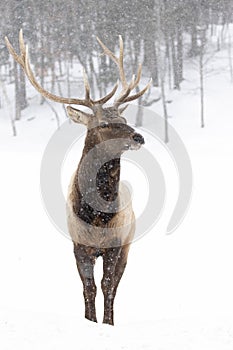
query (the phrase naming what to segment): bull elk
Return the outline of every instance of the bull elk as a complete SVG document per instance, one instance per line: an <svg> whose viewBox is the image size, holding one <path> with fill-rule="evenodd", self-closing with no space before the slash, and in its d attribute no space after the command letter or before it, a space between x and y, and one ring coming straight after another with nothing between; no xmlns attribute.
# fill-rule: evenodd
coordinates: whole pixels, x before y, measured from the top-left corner
<svg viewBox="0 0 233 350"><path fill-rule="evenodd" d="M118 82L107 95L97 100L91 99L89 83L85 70L83 75L85 90L85 98L81 99L60 97L47 91L37 82L30 66L28 55L28 48L24 42L22 30L19 35L20 55L18 55L6 37L6 43L8 50L13 57L22 67L30 82L41 95L53 101L69 105L67 109L68 115L74 122L84 124L87 128L87 132L82 156L76 171L71 180L69 187L67 203L67 219L69 231L73 242L75 257L79 274L82 281L85 304L85 317L89 320L97 322L95 306L96 288L94 277L94 266L97 258L102 255L103 261L103 276L101 285L104 296L104 314L103 323L113 325L113 306L117 288L126 266L128 253L135 232L135 218L129 193L127 187L120 183L120 167L121 155L128 150L138 150L144 143L143 137L127 124L126 120L122 115L125 108L121 106L138 98L144 94L150 86L151 81L142 90L134 94L130 94L139 84L141 76L141 65L139 65L137 76L133 76L131 82L127 82L123 64L123 42L120 35L119 40L120 49L118 57L111 51L97 38L98 42L103 49L103 53L116 63L119 73L122 89L112 106L103 107L115 94L118 88ZM89 108L93 113L87 113L70 106L71 105L81 105Z"/></svg>

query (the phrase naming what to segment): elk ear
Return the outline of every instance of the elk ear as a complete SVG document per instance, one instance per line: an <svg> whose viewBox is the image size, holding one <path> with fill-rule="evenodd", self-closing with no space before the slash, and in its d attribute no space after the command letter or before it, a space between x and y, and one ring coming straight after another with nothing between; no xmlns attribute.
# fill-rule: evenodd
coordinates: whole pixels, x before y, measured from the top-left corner
<svg viewBox="0 0 233 350"><path fill-rule="evenodd" d="M88 123L93 116L93 115L86 113L80 110L74 108L70 106L66 107L68 115L74 122L82 124L87 126L88 124Z"/></svg>

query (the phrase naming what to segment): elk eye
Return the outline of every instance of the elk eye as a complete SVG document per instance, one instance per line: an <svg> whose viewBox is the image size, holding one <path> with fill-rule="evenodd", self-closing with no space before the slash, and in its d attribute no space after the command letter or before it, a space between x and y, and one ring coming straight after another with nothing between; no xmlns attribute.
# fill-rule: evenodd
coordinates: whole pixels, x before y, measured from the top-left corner
<svg viewBox="0 0 233 350"><path fill-rule="evenodd" d="M106 122L101 122L100 125L101 128L105 128L108 127L108 123Z"/></svg>

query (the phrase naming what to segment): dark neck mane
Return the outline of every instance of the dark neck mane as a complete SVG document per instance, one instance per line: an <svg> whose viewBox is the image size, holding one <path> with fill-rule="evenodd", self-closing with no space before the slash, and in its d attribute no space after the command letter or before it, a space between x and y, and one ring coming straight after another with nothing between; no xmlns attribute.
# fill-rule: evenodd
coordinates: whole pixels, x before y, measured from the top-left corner
<svg viewBox="0 0 233 350"><path fill-rule="evenodd" d="M118 210L118 197L120 174L120 155L106 155L107 150L96 150L93 146L93 142L91 145L86 141L82 156L75 176L74 185L73 209L76 215L89 224L97 226L103 226L109 222L114 216ZM104 205L101 207L98 197L103 200ZM92 142L97 141L92 138ZM103 159L107 159L106 163Z"/></svg>

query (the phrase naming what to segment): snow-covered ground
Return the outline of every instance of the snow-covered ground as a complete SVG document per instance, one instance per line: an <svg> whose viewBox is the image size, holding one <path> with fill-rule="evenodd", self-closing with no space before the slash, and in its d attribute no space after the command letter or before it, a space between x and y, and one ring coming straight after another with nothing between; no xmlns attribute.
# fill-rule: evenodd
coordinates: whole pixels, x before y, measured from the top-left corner
<svg viewBox="0 0 233 350"><path fill-rule="evenodd" d="M97 261L96 271L98 288L97 301L98 324L93 324L83 319L84 307L81 282L77 273L70 241L57 232L47 217L42 204L40 192L40 164L44 149L50 137L57 127L52 111L47 105L39 106L39 96L29 87L30 105L23 113L23 120L17 124L18 136L12 138L7 105L0 110L0 149L1 153L0 190L1 230L0 241L0 349L33 349L54 350L65 349L143 349L174 350L178 349L203 350L233 350L233 223L232 219L233 177L232 157L233 153L233 89L227 69L226 52L222 50L212 61L214 72L205 80L206 96L205 102L206 128L200 128L198 83L198 73L191 64L185 71L185 79L180 92L171 92L169 98L174 101L168 105L171 123L180 135L188 150L192 162L194 181L193 196L189 211L181 226L170 236L164 235L167 219L161 218L156 228L132 245L127 268L118 290L115 306L115 327L102 325L103 299L100 288L101 270L101 260ZM158 103L151 108L162 114L162 106ZM13 85L7 87L9 96L13 95ZM168 182L177 185L177 179L169 177ZM55 106L60 115L64 113L62 107Z"/></svg>

